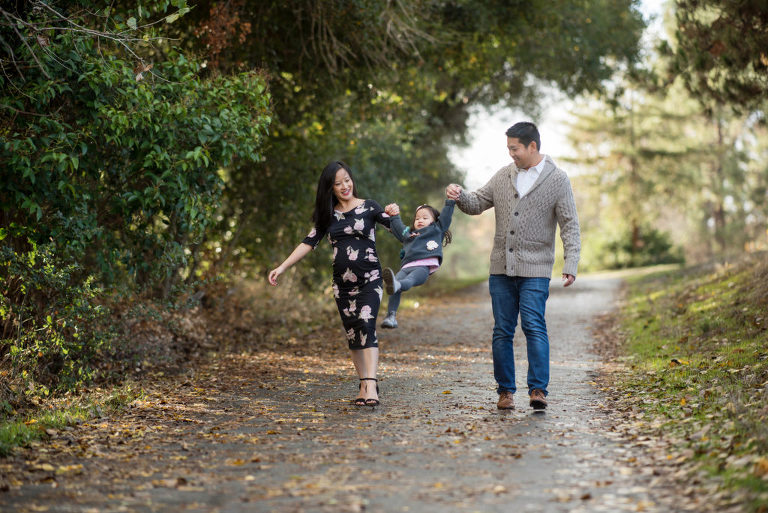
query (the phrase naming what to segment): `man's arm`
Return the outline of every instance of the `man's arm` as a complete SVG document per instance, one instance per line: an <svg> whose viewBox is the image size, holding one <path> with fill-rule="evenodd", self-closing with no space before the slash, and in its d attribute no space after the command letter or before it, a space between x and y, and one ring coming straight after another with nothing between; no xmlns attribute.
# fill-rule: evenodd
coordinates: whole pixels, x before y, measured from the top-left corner
<svg viewBox="0 0 768 513"><path fill-rule="evenodd" d="M494 206L493 201L493 192L499 172L482 187L474 192L466 192L460 185L454 184L449 185L446 189L446 195L448 199L454 199L460 210L469 215L479 215L484 211Z"/></svg>
<svg viewBox="0 0 768 513"><path fill-rule="evenodd" d="M567 279L566 286L573 282L577 273L577 269L580 256L580 230L578 217L571 185L567 178L566 179L563 192L555 205L555 211L560 230L560 234L564 249L564 259L563 276ZM566 278L569 274L573 279Z"/></svg>

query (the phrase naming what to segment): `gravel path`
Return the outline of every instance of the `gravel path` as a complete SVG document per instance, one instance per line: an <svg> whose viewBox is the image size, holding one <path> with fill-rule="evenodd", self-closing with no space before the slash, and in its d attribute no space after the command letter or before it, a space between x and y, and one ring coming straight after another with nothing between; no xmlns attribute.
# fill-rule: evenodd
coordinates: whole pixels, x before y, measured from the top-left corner
<svg viewBox="0 0 768 513"><path fill-rule="evenodd" d="M374 410L349 405L357 386L341 336L304 345L290 340L283 346L230 356L187 377L170 380L152 389L120 416L102 418L70 429L0 462L0 471L10 474L11 490L0 493L0 511L42 511L359 512L569 512L676 511L672 490L654 470L639 463L644 460L614 432L594 380L600 361L592 351L591 324L595 316L612 308L619 280L581 277L569 290L553 280L547 315L551 344L552 372L548 410L536 414L527 405L524 336L518 336L516 411L497 411L490 353L492 319L487 283L404 312L399 317L400 329L380 332L382 355L380 374L382 406Z"/></svg>

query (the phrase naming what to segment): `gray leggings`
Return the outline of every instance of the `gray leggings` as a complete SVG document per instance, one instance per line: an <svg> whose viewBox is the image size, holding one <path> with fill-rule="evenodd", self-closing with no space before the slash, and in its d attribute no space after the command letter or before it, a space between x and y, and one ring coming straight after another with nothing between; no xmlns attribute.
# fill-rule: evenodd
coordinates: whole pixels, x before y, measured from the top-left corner
<svg viewBox="0 0 768 513"><path fill-rule="evenodd" d="M399 291L389 297L388 304L387 313L396 312L399 307L401 293L410 289L410 288L424 284L428 280L430 268L427 266L418 266L401 269L395 276L401 287Z"/></svg>

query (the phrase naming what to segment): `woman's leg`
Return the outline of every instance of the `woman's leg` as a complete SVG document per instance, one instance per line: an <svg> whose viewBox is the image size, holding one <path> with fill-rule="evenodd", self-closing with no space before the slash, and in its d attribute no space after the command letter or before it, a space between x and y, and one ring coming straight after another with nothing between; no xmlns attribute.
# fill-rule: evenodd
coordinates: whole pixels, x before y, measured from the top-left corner
<svg viewBox="0 0 768 513"><path fill-rule="evenodd" d="M359 378L377 378L379 351L379 347L370 347L372 348L350 350L351 356ZM378 399L378 393L375 381L366 380L361 382L359 397L366 399Z"/></svg>

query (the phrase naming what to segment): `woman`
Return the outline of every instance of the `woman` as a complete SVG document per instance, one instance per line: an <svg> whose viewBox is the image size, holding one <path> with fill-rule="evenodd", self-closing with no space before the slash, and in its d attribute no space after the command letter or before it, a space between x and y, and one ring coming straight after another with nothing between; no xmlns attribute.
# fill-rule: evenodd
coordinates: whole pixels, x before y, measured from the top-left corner
<svg viewBox="0 0 768 513"><path fill-rule="evenodd" d="M376 321L383 292L381 277L381 269L375 246L375 222L389 228L390 218L383 208L373 200L360 199L349 167L341 161L334 161L324 168L318 183L315 209L313 215L314 228L280 266L270 272L268 278L271 285L276 285L279 276L313 250L326 234L333 248L333 290L353 361L360 380L359 394L353 401L354 405L375 407L380 404L378 395L377 372L379 353L376 332Z"/></svg>

